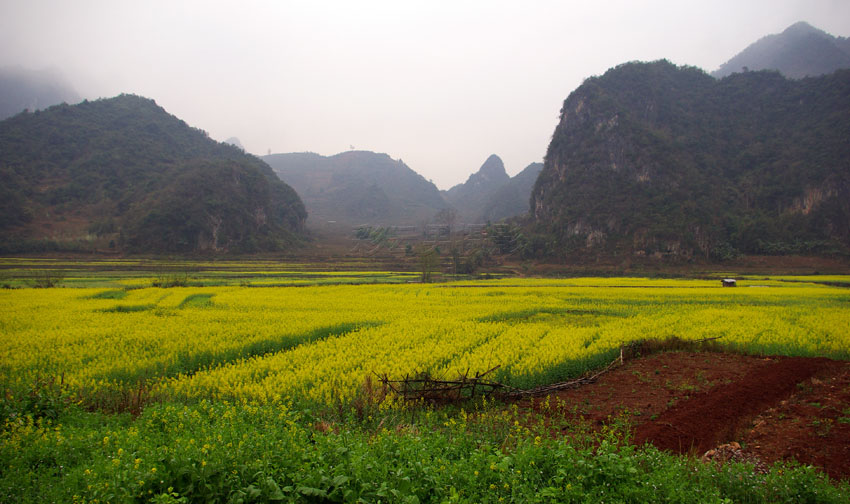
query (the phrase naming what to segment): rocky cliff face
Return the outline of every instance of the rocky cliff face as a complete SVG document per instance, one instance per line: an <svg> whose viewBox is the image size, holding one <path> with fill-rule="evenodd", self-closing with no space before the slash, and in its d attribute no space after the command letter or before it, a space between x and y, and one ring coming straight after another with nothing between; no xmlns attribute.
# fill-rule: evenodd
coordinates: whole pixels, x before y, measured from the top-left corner
<svg viewBox="0 0 850 504"><path fill-rule="evenodd" d="M846 191L850 174L850 148L845 137L850 128L850 72L844 71L817 79L791 82L772 72L748 72L717 81L700 70L662 62L625 64L586 82L567 98L531 198L533 217L541 230L554 236L559 251L602 250L612 253L714 257L722 251L737 250L752 253L808 252L848 248L847 234L850 194Z"/></svg>

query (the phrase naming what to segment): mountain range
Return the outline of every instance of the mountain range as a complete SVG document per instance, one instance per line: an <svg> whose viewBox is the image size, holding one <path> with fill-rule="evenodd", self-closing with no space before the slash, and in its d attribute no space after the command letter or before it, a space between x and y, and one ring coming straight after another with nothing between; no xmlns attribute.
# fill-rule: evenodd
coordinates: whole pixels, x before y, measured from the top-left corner
<svg viewBox="0 0 850 504"><path fill-rule="evenodd" d="M133 253L249 252L286 249L303 238L306 226L345 229L360 225L417 225L434 221L442 211L453 208L460 223L491 222L527 214L536 234L532 247L541 255L623 254L723 259L739 254L850 253L850 68L850 42L799 22L782 33L761 38L710 75L695 67L678 67L666 61L622 64L586 81L566 98L543 164L533 163L511 179L498 155L491 155L466 181L443 192L404 163L385 154L354 150L327 157L311 153L274 154L259 158L245 153L237 137L220 143L163 110L152 100L131 95L70 105L45 106L79 99L56 73L34 73L12 68L0 71L0 112L9 115L0 125L0 252L110 249Z"/></svg>
<svg viewBox="0 0 850 504"><path fill-rule="evenodd" d="M502 160L496 155L491 155L477 171L471 174L465 183L459 184L446 191L439 191L435 185L414 171L400 160L393 160L389 155L365 151L349 151L331 156L323 156L313 153L296 153L274 154L262 157L282 180L293 187L303 199L308 212L308 226L315 228L337 228L345 232L353 226L416 225L433 222L441 210L454 209L458 223L477 223L492 222L528 213L531 188L543 164L534 162L512 179L506 172Z"/></svg>
<svg viewBox="0 0 850 504"><path fill-rule="evenodd" d="M148 99L132 95L122 95L115 98L54 106L42 111L22 113L0 122L0 233L0 250L7 252L109 248L126 252L248 252L284 249L300 239L306 216L303 204L294 190L279 180L265 163L236 147L212 141L203 130L192 128Z"/></svg>

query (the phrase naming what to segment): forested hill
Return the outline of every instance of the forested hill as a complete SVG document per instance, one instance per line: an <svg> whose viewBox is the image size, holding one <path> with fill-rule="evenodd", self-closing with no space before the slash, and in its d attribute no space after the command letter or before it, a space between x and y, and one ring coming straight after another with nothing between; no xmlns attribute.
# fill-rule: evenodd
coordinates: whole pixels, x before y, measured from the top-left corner
<svg viewBox="0 0 850 504"><path fill-rule="evenodd" d="M281 179L292 186L303 199L310 215L308 225L316 227L370 225L417 225L431 221L438 212L447 206L435 185L411 169L402 160L394 160L386 154L363 151L349 151L327 157L312 153L289 153L268 155L262 158L270 165Z"/></svg>
<svg viewBox="0 0 850 504"><path fill-rule="evenodd" d="M0 228L3 251L18 251L107 247L128 252L178 252L221 251L246 252L283 249L297 239L306 218L305 208L294 190L279 180L265 163L233 146L214 142L203 131L190 127L148 99L128 94L114 98L52 107L41 112L19 114L0 123Z"/></svg>
<svg viewBox="0 0 850 504"><path fill-rule="evenodd" d="M622 254L653 254L723 258L739 252L757 254L847 252L850 242L850 70L840 70L830 75L794 81L770 71L737 73L718 81L697 68L677 67L666 61L623 64L583 83L565 101L539 177L532 194L532 214L540 230L550 236L549 250L563 253L595 251Z"/></svg>

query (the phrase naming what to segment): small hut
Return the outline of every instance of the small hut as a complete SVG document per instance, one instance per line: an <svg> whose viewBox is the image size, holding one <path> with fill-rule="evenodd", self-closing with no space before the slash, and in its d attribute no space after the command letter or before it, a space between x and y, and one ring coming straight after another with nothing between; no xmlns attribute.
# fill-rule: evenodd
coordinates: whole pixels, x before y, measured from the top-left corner
<svg viewBox="0 0 850 504"><path fill-rule="evenodd" d="M735 287L737 286L736 279L735 279L725 278L727 279L722 279L722 286L725 287Z"/></svg>

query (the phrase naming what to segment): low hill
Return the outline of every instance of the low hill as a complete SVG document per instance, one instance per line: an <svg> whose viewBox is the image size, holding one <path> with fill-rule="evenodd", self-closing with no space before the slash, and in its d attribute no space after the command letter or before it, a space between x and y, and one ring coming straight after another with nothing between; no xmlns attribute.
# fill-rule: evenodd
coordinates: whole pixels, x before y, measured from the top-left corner
<svg viewBox="0 0 850 504"><path fill-rule="evenodd" d="M114 98L52 107L46 110L19 114L0 123L0 173L4 182L0 190L0 226L4 251L20 251L70 247L87 248L108 247L128 252L193 252L278 250L290 244L302 230L306 215L302 202L291 188L279 180L265 163L235 147L210 140L205 132L192 128L148 99L128 94Z"/></svg>
<svg viewBox="0 0 850 504"><path fill-rule="evenodd" d="M412 170L400 160L394 160L387 155L366 151L350 151L327 157L312 153L294 153L274 154L262 157L282 180L293 187L303 199L309 214L308 225L312 227L324 227L330 224L338 226L375 225L418 225L432 220L435 215L446 206L436 186Z"/></svg>
<svg viewBox="0 0 850 504"><path fill-rule="evenodd" d="M777 70L785 76L796 79L827 74L841 68L850 68L850 39L842 37L835 37L804 22L799 22L789 27L781 33L766 36L751 45L722 65L712 75L720 79L735 72L765 70Z"/></svg>
<svg viewBox="0 0 850 504"><path fill-rule="evenodd" d="M7 118L26 110L33 111L46 108L52 105L63 103L75 103L81 100L79 95L64 79L58 72L48 70L38 71L29 70L19 67L5 67L0 69L0 120Z"/></svg>
<svg viewBox="0 0 850 504"><path fill-rule="evenodd" d="M531 198L533 218L541 232L550 237L548 251L557 253L586 252L617 254L696 256L723 258L739 252L758 254L844 252L850 249L850 80L850 70L839 70L826 76L792 81L773 71L737 73L718 81L695 67L677 67L666 61L624 64L583 82L566 100Z"/></svg>

